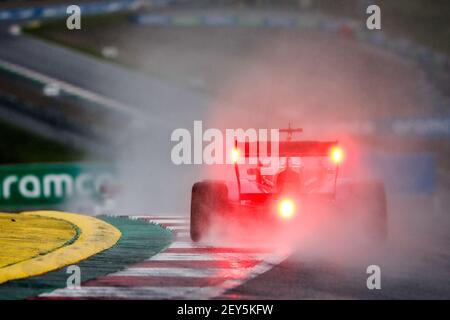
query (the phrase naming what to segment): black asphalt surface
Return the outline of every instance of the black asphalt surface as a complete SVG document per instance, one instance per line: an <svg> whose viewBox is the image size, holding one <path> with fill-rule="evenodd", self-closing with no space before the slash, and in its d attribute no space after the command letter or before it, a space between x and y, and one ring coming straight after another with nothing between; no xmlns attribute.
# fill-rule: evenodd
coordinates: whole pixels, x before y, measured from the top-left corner
<svg viewBox="0 0 450 320"><path fill-rule="evenodd" d="M125 68L74 52L70 50L28 37L16 36L0 33L0 59L22 66L62 81L69 83L123 103L132 107L150 109L153 117L161 117L164 121L169 121L201 114L207 103L207 99L183 89L168 85L158 79L152 78L142 73ZM182 110L190 110L189 114ZM169 107L172 112L167 112ZM183 100L183 104L178 103Z"/></svg>
<svg viewBox="0 0 450 320"><path fill-rule="evenodd" d="M393 199L388 203L390 219L390 232L387 242L381 246L362 246L358 237L349 236L346 241L338 238L332 238L322 235L307 244L298 243L292 255L283 262L264 274L226 293L222 298L263 299L443 299L450 300L450 237L448 232L450 223L448 208L449 203L448 196L450 179L441 175L438 195L432 201L412 199L413 205L405 205L405 199ZM367 281L369 275L366 268L371 265L380 266L381 276L381 289L368 290Z"/></svg>
<svg viewBox="0 0 450 320"><path fill-rule="evenodd" d="M223 298L256 299L360 299L368 300L377 299L442 299L449 300L450 292L447 272L446 279L443 275L435 276L424 273L408 275L408 270L405 270L406 276L392 275L383 272L383 266L381 262L381 290L374 289L369 290L365 284L369 276L366 272L367 265L351 268L338 266L326 261L301 261L292 257L266 273L227 293Z"/></svg>

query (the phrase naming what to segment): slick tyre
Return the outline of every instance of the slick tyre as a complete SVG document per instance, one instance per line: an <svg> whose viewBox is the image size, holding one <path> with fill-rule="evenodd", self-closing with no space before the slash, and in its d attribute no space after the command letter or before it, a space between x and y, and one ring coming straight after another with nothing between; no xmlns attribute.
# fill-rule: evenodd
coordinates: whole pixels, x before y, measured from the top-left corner
<svg viewBox="0 0 450 320"><path fill-rule="evenodd" d="M202 181L194 184L192 188L190 220L190 234L192 241L197 242L204 238L210 230L214 216L224 211L225 210L228 194L227 186L223 183L210 181Z"/></svg>

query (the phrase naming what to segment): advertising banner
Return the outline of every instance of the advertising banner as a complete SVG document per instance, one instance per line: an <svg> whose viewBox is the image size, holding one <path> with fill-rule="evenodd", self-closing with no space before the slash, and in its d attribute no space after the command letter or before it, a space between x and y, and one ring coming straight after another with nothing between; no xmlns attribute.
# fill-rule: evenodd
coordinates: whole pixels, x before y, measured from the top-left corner
<svg viewBox="0 0 450 320"><path fill-rule="evenodd" d="M94 200L101 197L101 187L112 183L116 178L116 174L112 165L91 163L66 163L62 164L24 164L0 166L0 208L7 209L20 210L26 208L49 207L59 206L72 201L80 201L88 199Z"/></svg>

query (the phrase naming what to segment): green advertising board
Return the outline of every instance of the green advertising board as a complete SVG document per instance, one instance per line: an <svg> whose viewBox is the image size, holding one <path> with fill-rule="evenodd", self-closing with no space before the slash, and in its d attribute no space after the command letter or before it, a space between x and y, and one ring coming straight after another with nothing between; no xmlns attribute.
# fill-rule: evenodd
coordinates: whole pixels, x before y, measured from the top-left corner
<svg viewBox="0 0 450 320"><path fill-rule="evenodd" d="M107 185L113 182L116 178L116 173L114 168L111 164L89 163L74 163L46 164L41 163L37 164L25 164L0 166L0 209L19 210L30 208L45 208L62 206L66 203L76 201L80 199L97 199L101 197L100 190L102 185Z"/></svg>

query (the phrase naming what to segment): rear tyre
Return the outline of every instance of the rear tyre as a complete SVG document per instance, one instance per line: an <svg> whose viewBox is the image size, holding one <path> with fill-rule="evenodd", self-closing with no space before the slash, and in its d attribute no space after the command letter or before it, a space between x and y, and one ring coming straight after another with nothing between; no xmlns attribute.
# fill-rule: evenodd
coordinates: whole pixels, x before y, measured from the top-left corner
<svg viewBox="0 0 450 320"><path fill-rule="evenodd" d="M191 206L190 229L190 234L192 241L197 242L201 240L209 231L211 226L212 220L214 216L225 211L228 197L228 192L227 187L224 183L211 181L202 181L194 184L192 189Z"/></svg>

